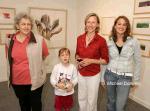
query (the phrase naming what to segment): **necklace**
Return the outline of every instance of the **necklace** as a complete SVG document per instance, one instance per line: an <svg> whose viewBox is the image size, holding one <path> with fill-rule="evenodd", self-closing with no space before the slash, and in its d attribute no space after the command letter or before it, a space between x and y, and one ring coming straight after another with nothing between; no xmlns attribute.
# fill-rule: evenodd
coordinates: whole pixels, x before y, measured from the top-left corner
<svg viewBox="0 0 150 111"><path fill-rule="evenodd" d="M93 38L93 36L86 36L86 41L90 42Z"/></svg>
<svg viewBox="0 0 150 111"><path fill-rule="evenodd" d="M86 45L87 47L93 38L93 36L86 36Z"/></svg>

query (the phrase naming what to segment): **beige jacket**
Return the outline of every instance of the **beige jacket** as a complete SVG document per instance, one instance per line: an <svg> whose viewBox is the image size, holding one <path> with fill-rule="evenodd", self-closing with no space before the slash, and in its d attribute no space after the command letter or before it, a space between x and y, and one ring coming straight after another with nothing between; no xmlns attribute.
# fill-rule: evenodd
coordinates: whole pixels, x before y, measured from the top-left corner
<svg viewBox="0 0 150 111"><path fill-rule="evenodd" d="M46 73L44 61L42 55L42 45L43 37L37 34L34 35L32 32L35 42L30 42L27 47L27 55L29 62L29 66L31 79L31 83L32 85L31 90L34 90L42 86L44 83L46 79ZM10 65L8 62L8 78L10 78ZM8 83L10 84L10 82L8 79ZM8 58L9 60L9 55Z"/></svg>

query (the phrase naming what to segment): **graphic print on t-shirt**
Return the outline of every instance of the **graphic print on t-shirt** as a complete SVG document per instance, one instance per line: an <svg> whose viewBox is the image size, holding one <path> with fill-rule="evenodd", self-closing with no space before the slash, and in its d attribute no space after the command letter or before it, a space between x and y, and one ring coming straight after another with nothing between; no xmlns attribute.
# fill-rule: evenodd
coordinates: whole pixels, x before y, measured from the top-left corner
<svg viewBox="0 0 150 111"><path fill-rule="evenodd" d="M63 83L66 85L70 82L71 78L71 75L62 73L63 72L60 72L59 77L58 83L62 82Z"/></svg>

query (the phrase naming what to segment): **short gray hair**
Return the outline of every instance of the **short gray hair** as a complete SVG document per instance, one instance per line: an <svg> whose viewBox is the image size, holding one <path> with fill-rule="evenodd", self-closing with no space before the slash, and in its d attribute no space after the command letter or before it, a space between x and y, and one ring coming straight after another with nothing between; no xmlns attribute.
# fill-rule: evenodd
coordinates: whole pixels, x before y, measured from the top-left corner
<svg viewBox="0 0 150 111"><path fill-rule="evenodd" d="M31 28L33 28L33 18L26 13L24 12L20 12L22 13L19 13L15 16L14 21L14 27L17 31L19 29L15 26L18 25L19 25L19 23L22 18L27 19L29 19L31 23Z"/></svg>

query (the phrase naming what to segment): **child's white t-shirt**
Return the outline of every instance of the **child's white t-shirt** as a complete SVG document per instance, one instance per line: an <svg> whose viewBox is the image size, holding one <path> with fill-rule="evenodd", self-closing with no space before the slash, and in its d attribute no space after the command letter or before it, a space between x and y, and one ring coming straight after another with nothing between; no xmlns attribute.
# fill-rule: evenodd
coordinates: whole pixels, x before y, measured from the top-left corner
<svg viewBox="0 0 150 111"><path fill-rule="evenodd" d="M66 66L65 66L61 63L57 64L56 64L53 69L50 79L51 84L52 84L55 89L55 95L64 96L70 95L74 93L74 89L70 92L64 91L66 90L58 89L56 86L56 84L63 79L68 80L72 82L74 86L77 84L78 79L77 75L77 71L76 67L72 64L70 64Z"/></svg>

